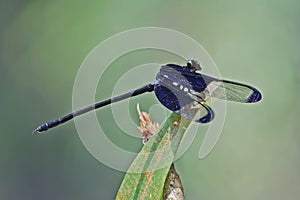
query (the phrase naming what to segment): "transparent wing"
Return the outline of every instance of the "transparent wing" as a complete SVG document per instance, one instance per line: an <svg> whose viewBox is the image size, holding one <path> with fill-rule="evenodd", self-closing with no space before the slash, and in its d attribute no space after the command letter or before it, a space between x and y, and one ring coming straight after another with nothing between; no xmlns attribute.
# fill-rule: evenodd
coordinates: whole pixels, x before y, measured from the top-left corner
<svg viewBox="0 0 300 200"><path fill-rule="evenodd" d="M224 80L219 80L215 79L215 80L210 81L207 85L206 89L203 91L206 97L210 97L222 99L232 101L246 103L252 103L260 101L262 97L261 93L256 89L255 88L248 85L230 81Z"/></svg>
<svg viewBox="0 0 300 200"><path fill-rule="evenodd" d="M232 101L246 103L252 103L260 101L262 97L261 93L258 90L251 86L241 83L218 79L199 73L190 72L178 67L179 69L176 70L168 68L163 68L157 76L157 78L160 82L165 83L172 85L172 83L177 83L178 87L187 88L189 93L195 97L194 99L197 101L205 100L210 97L222 99Z"/></svg>
<svg viewBox="0 0 300 200"><path fill-rule="evenodd" d="M175 111L178 113L182 116L196 122L201 123L207 123L214 119L214 113L210 106L209 106L205 103L194 101L180 109L180 111Z"/></svg>
<svg viewBox="0 0 300 200"><path fill-rule="evenodd" d="M178 86L181 92L186 92L190 94L194 100L199 102L206 101L210 97L222 99L232 101L246 103L252 103L260 101L262 97L261 93L253 87L245 84L224 80L217 79L203 74L189 71L177 65L169 65L162 67L157 75L157 80L161 83L169 84L166 86L169 88L173 85Z"/></svg>

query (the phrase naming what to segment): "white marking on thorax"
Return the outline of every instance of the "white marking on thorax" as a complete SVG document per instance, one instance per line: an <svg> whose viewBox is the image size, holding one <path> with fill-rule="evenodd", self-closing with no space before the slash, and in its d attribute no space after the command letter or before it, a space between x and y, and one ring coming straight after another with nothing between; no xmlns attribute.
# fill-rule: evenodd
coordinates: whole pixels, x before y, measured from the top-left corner
<svg viewBox="0 0 300 200"><path fill-rule="evenodd" d="M171 83L175 86L176 86L180 85L176 82Z"/></svg>

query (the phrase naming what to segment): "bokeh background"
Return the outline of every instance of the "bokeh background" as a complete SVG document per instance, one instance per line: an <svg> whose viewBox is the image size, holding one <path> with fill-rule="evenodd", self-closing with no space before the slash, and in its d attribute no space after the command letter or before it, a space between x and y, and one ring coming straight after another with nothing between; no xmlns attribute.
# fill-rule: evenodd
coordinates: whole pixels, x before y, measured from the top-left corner
<svg viewBox="0 0 300 200"><path fill-rule="evenodd" d="M32 130L41 123L71 111L73 83L80 65L89 52L100 42L114 34L133 28L151 26L170 28L187 34L204 46L217 64L223 77L253 84L263 92L263 101L256 105L247 106L239 104L228 103L227 117L221 138L211 154L203 160L198 160L198 151L203 139L200 131L189 150L175 164L182 178L186 199L245 199L279 199L299 200L300 172L299 100L300 88L300 46L299 1L293 0L283 1L251 0L205 1L136 1L80 1L62 0L42 1L0 0L0 88L1 94L0 131L0 199L10 200L21 199L74 199L113 199L125 173L112 169L100 163L89 154L80 141L73 122L52 130L41 136L31 134ZM133 66L149 62L168 63L176 60L173 56L157 51L148 50L133 53L124 56L112 64L99 84L97 99L103 99L109 97L116 81ZM97 112L102 124L112 133L109 137L122 148L137 152L141 145L141 140L124 135L113 121L110 107ZM148 94L133 100L130 105L133 120L139 122L135 109L136 102L140 102L146 108L156 101L154 95Z"/></svg>

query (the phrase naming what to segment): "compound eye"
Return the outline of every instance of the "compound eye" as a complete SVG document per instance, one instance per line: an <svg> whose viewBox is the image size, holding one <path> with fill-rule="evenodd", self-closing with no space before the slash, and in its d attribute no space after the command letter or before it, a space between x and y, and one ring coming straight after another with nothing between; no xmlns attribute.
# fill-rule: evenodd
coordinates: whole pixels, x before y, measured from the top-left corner
<svg viewBox="0 0 300 200"><path fill-rule="evenodd" d="M188 60L187 65L188 68L191 68L193 64L193 61L192 60Z"/></svg>
<svg viewBox="0 0 300 200"><path fill-rule="evenodd" d="M201 67L199 63L195 60L188 60L187 65L186 69L187 68L190 72L195 72L201 70Z"/></svg>

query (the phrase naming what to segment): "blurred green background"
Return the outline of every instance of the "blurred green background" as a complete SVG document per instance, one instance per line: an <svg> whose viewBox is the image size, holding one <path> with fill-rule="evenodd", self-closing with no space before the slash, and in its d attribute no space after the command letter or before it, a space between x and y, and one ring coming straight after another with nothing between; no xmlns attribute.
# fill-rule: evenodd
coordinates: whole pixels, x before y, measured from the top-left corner
<svg viewBox="0 0 300 200"><path fill-rule="evenodd" d="M150 26L171 28L189 35L204 46L217 64L223 77L252 84L258 87L263 93L263 102L250 106L228 103L226 120L222 135L212 153L203 160L198 160L198 153L203 137L200 132L189 150L175 164L182 178L186 199L250 199L299 199L300 173L299 99L300 87L300 46L299 1L294 0L282 1L278 0L270 1L265 0L243 1L234 0L222 1L129 1L41 1L1 0L0 5L0 86L1 90L0 139L0 199L10 200L17 199L75 199L113 199L125 173L113 170L94 159L83 146L76 132L73 122L52 130L47 134L40 136L31 134L32 130L41 123L71 111L73 82L80 65L89 52L99 43L112 35L131 28ZM137 64L152 62L167 63L175 60L156 51L144 51L126 55L113 64L100 84L97 98L102 99L109 97L115 83L122 74ZM141 146L140 140L124 136L114 123L110 124L113 119L109 107L96 112L101 116L109 131L113 133L112 140L122 147L137 151ZM154 95L148 94L135 100L146 105L155 101ZM138 122L134 102L131 109L133 119Z"/></svg>

